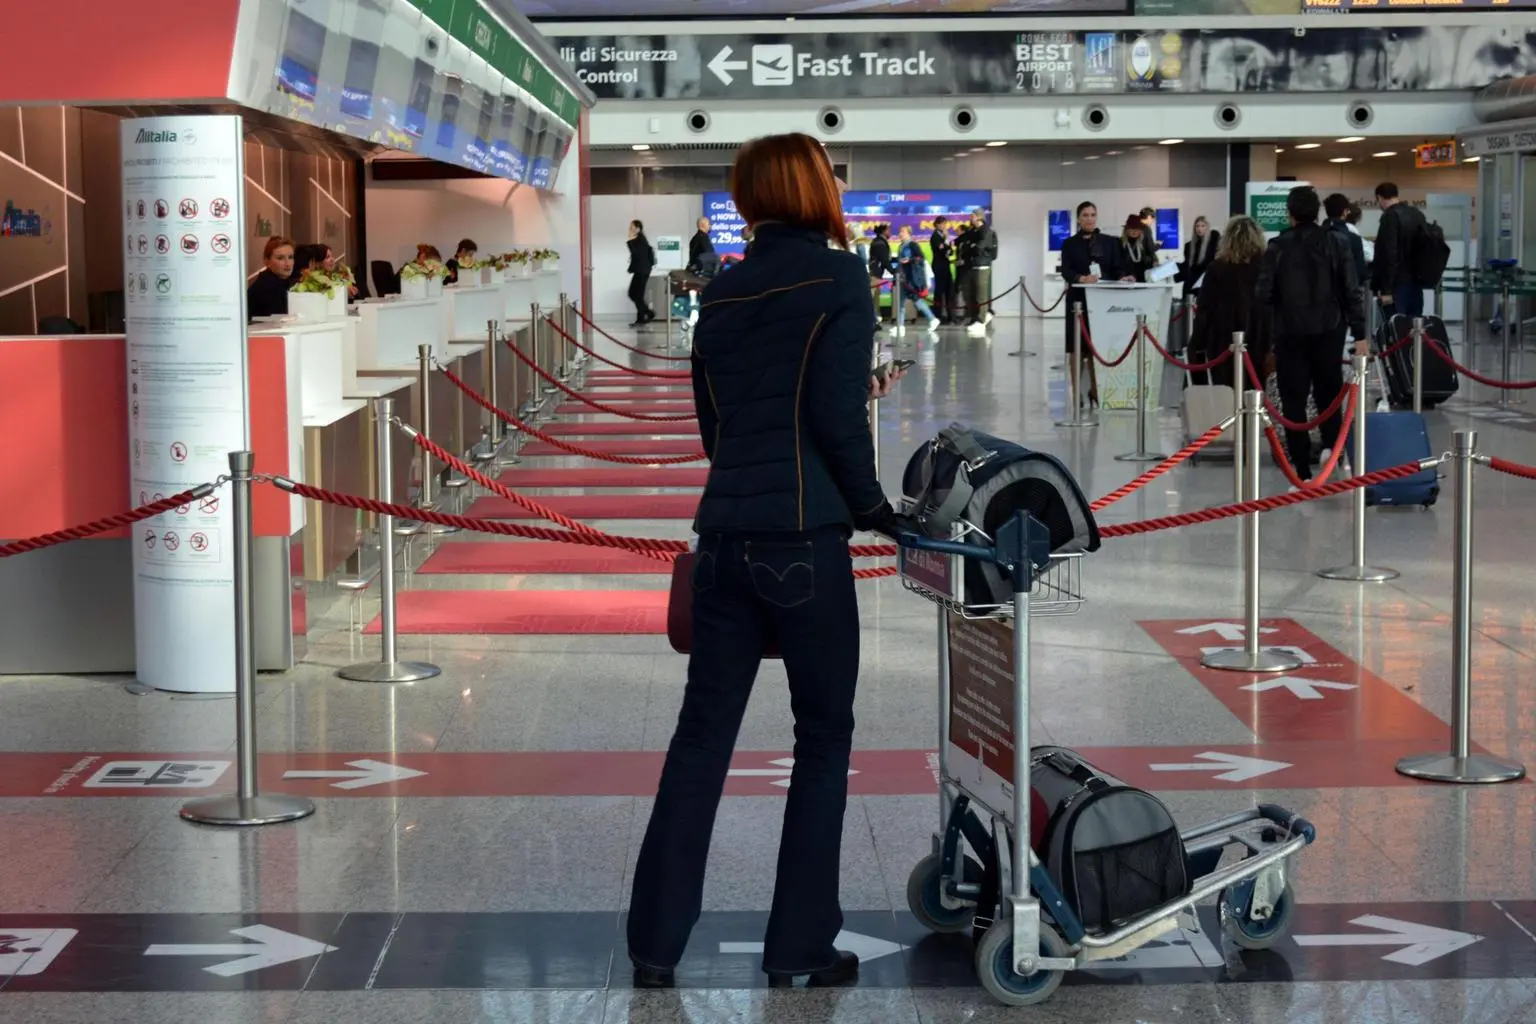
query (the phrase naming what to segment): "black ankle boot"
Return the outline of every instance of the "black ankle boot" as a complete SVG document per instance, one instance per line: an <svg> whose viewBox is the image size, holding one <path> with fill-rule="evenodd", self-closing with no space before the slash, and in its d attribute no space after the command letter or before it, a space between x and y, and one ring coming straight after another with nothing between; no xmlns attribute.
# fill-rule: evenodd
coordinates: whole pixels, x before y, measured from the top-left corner
<svg viewBox="0 0 1536 1024"><path fill-rule="evenodd" d="M633 969L633 984L635 989L670 989L676 987L675 970L670 968L661 968L643 964L631 958Z"/></svg>
<svg viewBox="0 0 1536 1024"><path fill-rule="evenodd" d="M806 977L808 987L830 987L844 985L856 980L859 972L859 959L855 953L844 951L837 951L834 963L826 968L802 974L787 973L770 970L766 971L771 988L792 987L796 978L802 976Z"/></svg>

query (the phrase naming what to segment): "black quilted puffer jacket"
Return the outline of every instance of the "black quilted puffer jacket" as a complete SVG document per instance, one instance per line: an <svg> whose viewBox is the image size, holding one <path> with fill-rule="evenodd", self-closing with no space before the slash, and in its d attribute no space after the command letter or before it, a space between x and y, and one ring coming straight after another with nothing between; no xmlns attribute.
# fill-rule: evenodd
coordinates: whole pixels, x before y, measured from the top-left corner
<svg viewBox="0 0 1536 1024"><path fill-rule="evenodd" d="M699 533L800 531L833 525L860 526L888 506L876 475L868 417L874 314L866 267L856 255L829 247L824 235L767 222L758 226L748 258L705 288L694 336L692 377L702 441L712 466L694 526Z"/></svg>

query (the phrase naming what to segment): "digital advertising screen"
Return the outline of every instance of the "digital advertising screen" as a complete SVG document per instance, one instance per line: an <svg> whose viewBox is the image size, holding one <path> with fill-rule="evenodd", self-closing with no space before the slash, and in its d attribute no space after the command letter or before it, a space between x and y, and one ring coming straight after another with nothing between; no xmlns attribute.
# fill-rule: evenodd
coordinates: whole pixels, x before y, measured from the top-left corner
<svg viewBox="0 0 1536 1024"><path fill-rule="evenodd" d="M1180 213L1179 209L1157 209L1155 215L1155 234L1160 249L1167 250L1179 250L1183 244L1183 240L1181 236Z"/></svg>
<svg viewBox="0 0 1536 1024"><path fill-rule="evenodd" d="M1071 210L1050 210L1047 215L1047 228L1049 251L1058 252L1062 250L1064 243L1073 234L1073 214Z"/></svg>
<svg viewBox="0 0 1536 1024"><path fill-rule="evenodd" d="M742 233L746 225L736 208L734 201L728 191L704 192L702 215L710 221L709 235L715 250L720 255L733 254L738 256L744 253L746 245Z"/></svg>
<svg viewBox="0 0 1536 1024"><path fill-rule="evenodd" d="M930 255L927 243L934 229L934 219L942 214L949 218L949 236L954 237L975 209L981 209L990 224L992 199L991 190L893 190L889 191L846 191L842 198L842 209L846 223L856 238L869 239L876 224L889 224L891 239L895 239L903 225L910 225L914 236L922 245L926 258ZM742 232L746 225L737 211L729 191L704 192L702 215L710 220L710 236L717 253L740 255L746 250Z"/></svg>

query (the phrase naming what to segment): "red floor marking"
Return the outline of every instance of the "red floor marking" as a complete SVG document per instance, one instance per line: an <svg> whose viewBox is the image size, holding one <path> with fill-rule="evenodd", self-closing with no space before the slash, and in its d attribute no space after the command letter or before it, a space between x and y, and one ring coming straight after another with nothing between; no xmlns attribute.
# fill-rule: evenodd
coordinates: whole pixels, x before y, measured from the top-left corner
<svg viewBox="0 0 1536 1024"><path fill-rule="evenodd" d="M699 436L698 421L648 422L632 420L599 421L580 421L556 422L545 424L542 429L546 434L566 436L595 436L608 435L631 436Z"/></svg>
<svg viewBox="0 0 1536 1024"><path fill-rule="evenodd" d="M595 439L565 442L592 451L609 455L658 456L666 457L693 454L701 452L701 441L696 436L671 439ZM546 442L536 441L528 444L518 452L523 456L569 456L573 454Z"/></svg>
<svg viewBox="0 0 1536 1024"><path fill-rule="evenodd" d="M665 754L659 751L511 751L452 753L264 753L259 760L259 783L265 790L331 797L649 796L654 794ZM1399 757L1426 749L1422 739L1357 743L1274 743L1249 746L1077 748L1092 763L1133 785L1160 791L1345 788L1426 785L1397 774L1392 767ZM27 753L0 753L0 797L162 796L228 790L236 784L232 754L145 753ZM853 796L920 795L935 792L937 758L927 750L854 750L848 789ZM733 796L783 796L793 761L789 752L737 752L724 791ZM1252 798L1234 796L1234 811Z"/></svg>
<svg viewBox="0 0 1536 1024"><path fill-rule="evenodd" d="M692 519L697 511L701 496L699 492L657 494L589 494L540 496L535 500L551 509L577 519ZM529 511L507 499L496 497L483 497L473 502L465 514L471 517L498 519L523 519L538 518Z"/></svg>
<svg viewBox="0 0 1536 1024"><path fill-rule="evenodd" d="M599 388L586 390L590 391L587 397L609 404L622 404L626 402L666 402L686 405L691 408L694 404L691 390L670 388L639 389L631 387L609 389Z"/></svg>
<svg viewBox="0 0 1536 1024"><path fill-rule="evenodd" d="M658 590L620 591L478 590L404 590L397 594L397 632L410 635L665 635L668 591ZM365 632L374 635L380 630L377 618L366 627Z"/></svg>
<svg viewBox="0 0 1536 1024"><path fill-rule="evenodd" d="M424 574L637 574L658 575L670 573L670 566L658 560L620 550L581 546L555 542L525 541L456 541L441 546L417 571Z"/></svg>
<svg viewBox="0 0 1536 1024"><path fill-rule="evenodd" d="M1446 739L1448 725L1413 698L1367 670L1293 620L1275 619L1262 622L1264 646L1298 650L1307 662L1299 669L1282 675L1255 675L1206 669L1199 663L1204 649L1241 645L1242 626L1227 620L1147 620L1138 624L1265 743L1278 741Z"/></svg>
<svg viewBox="0 0 1536 1024"><path fill-rule="evenodd" d="M614 408L627 413L650 415L683 416L691 417L686 421L694 425L698 422L692 418L697 410L693 402L672 402L620 401L610 403ZM562 415L596 415L598 411L589 406L576 402L568 402L557 406L556 413Z"/></svg>
<svg viewBox="0 0 1536 1024"><path fill-rule="evenodd" d="M513 488L672 488L703 487L708 482L708 468L627 466L591 468L508 469L498 477L499 482Z"/></svg>

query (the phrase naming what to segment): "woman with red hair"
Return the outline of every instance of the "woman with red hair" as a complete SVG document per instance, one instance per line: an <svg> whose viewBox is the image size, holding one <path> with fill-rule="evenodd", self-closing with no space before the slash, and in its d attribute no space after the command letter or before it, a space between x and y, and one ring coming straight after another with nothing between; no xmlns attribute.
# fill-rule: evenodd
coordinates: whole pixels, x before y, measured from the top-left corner
<svg viewBox="0 0 1536 1024"><path fill-rule="evenodd" d="M871 397L886 394L898 375L871 376L874 312L865 265L848 251L838 185L821 143L803 133L759 138L740 148L732 172L732 196L753 237L749 257L705 287L694 337L692 374L701 438L712 465L694 525L699 538L692 574L692 647L683 702L634 877L627 938L637 987L668 987L701 908L707 853L734 745L766 645L783 652L797 737L778 860L777 882L761 961L772 986L784 986L803 976L821 986L855 979L859 959L833 947L843 921L838 901L839 867L859 659L860 622L848 543L854 529L895 532L897 519L878 481L867 407Z"/></svg>

